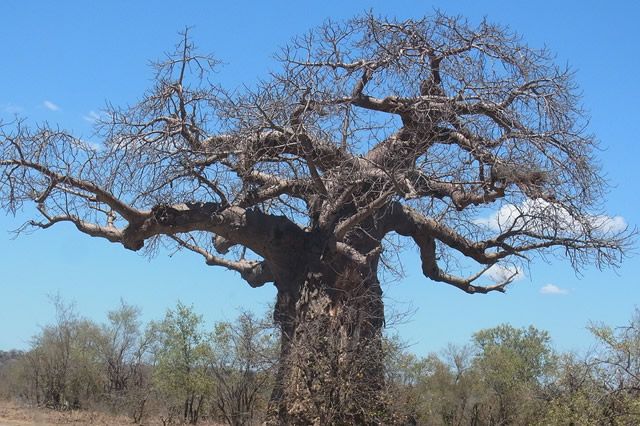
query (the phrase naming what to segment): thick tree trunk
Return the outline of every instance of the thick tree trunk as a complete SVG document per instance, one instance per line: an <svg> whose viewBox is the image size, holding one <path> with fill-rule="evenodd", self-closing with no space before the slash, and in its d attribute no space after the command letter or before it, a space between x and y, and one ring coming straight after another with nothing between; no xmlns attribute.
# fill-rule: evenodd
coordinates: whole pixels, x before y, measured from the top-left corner
<svg viewBox="0 0 640 426"><path fill-rule="evenodd" d="M275 318L282 330L282 347L276 387L273 392L267 425L280 425L380 424L386 412L381 396L383 386L382 351L381 336L384 320L382 293L376 274L377 258L374 262L367 265L341 264L337 270L336 265L322 267L320 271L307 272L302 283L287 289L280 288L275 309Z"/></svg>

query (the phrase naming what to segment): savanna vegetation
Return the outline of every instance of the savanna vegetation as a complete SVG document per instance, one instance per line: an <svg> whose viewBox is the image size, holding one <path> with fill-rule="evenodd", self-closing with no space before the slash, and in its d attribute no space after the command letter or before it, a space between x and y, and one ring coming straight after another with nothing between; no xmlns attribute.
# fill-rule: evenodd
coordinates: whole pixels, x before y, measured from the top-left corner
<svg viewBox="0 0 640 426"><path fill-rule="evenodd" d="M268 417L268 404L276 377L280 342L270 320L244 311L234 320L218 322L208 327L193 308L180 303L167 311L164 318L144 324L140 320L140 309L124 302L115 310L108 312L108 323L98 324L80 316L74 307L55 298L56 318L32 338L28 351L0 351L0 396L4 399L60 411L84 411L102 414L137 424L205 424L258 425ZM637 309L627 326L614 327L602 324L588 324L595 344L586 354L556 352L548 334L534 327L518 328L506 324L474 333L467 344L461 346L450 344L437 353L417 357L396 335L387 335L383 341L385 386L383 393L388 424L427 425L627 425L640 423L640 313ZM360 404L367 395L356 395L351 403ZM348 386L346 380L336 386ZM324 392L336 391L329 386Z"/></svg>
<svg viewBox="0 0 640 426"><path fill-rule="evenodd" d="M217 322L211 331L205 329L203 319L190 308L180 303L167 311L164 318L143 325L140 321L140 309L123 302L119 308L109 312L107 324L98 324L79 316L73 305L66 304L55 298L56 319L32 338L30 351L0 352L0 393L5 398L16 399L34 406L42 406L57 410L88 410L126 416L134 423L140 423L152 417L164 424L197 423L201 420L213 419L231 425L256 424L264 415L271 388L278 344L273 328L250 313L242 313L232 322Z"/></svg>

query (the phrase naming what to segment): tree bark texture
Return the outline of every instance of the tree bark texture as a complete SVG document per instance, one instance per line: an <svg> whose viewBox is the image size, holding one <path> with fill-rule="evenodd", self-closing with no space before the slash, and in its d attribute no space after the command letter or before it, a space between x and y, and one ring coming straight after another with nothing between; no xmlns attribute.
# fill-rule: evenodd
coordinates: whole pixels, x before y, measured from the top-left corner
<svg viewBox="0 0 640 426"><path fill-rule="evenodd" d="M384 322L384 314L381 289L375 273L375 265L365 267L346 263L341 270L335 270L328 266L322 271L309 271L300 285L291 291L279 291L274 316L282 330L282 346L276 387L272 396L269 424L323 425L336 424L380 424L385 415L384 404L380 397L383 381L381 333Z"/></svg>

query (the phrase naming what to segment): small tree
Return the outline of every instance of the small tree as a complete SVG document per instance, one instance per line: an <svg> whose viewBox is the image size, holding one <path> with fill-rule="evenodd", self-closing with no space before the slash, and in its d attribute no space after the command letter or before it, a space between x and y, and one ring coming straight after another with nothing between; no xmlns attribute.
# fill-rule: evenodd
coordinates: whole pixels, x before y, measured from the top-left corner
<svg viewBox="0 0 640 426"><path fill-rule="evenodd" d="M589 329L596 338L599 346L599 351L593 359L595 380L603 396L601 400L602 419L611 424L630 424L640 422L640 309L636 308L632 318L626 326L613 327L602 324L590 324Z"/></svg>
<svg viewBox="0 0 640 426"><path fill-rule="evenodd" d="M31 350L26 354L31 367L30 372L34 392L33 396L37 404L43 404L58 409L69 408L66 391L70 378L70 366L72 354L72 346L79 320L73 304L66 305L59 295L52 298L56 314L55 324L44 326L41 332L33 337L31 343Z"/></svg>
<svg viewBox="0 0 640 426"><path fill-rule="evenodd" d="M556 358L550 346L549 334L531 327L518 329L506 324L497 327L474 333L473 339L478 351L475 361L484 381L492 392L497 402L497 411L493 416L497 424L528 424L536 413L537 405L541 400L543 387L550 379L556 365Z"/></svg>
<svg viewBox="0 0 640 426"><path fill-rule="evenodd" d="M176 407L171 407L180 410L183 420L195 425L199 419L203 405L208 397L212 394L212 378L208 373L207 362L211 355L212 350L203 327L202 316L195 314L192 308L186 306L179 302L174 310L169 309L163 321L151 325L156 339L156 361L155 378L161 389L175 401Z"/></svg>
<svg viewBox="0 0 640 426"><path fill-rule="evenodd" d="M10 213L33 201L43 219L26 223L23 230L70 222L81 232L117 243L130 250L153 249L162 241L202 255L207 264L235 270L254 288L273 282L277 289L274 318L281 328L281 357L272 403L273 423L291 423L290 414L300 423L318 423L317 407L330 407L343 422L364 424L379 421L383 383L381 331L385 320L378 271L386 251L395 250L386 238L395 234L416 243L425 277L475 295L504 290L517 274L514 265L537 254L566 256L575 268L594 263L600 267L618 265L628 245L630 233L614 224L599 209L606 186L594 156L597 141L589 132L571 70L556 67L549 52L530 48L507 28L483 22L474 27L463 19L436 13L422 19L400 21L365 15L341 23L330 21L294 40L277 55L281 67L252 88L225 92L207 74L219 61L196 52L186 33L174 52L156 64L155 85L134 105L123 109L108 107L98 130L104 141L100 150L63 131L44 125L31 129L22 119L0 124L0 201ZM501 281L483 286L481 276L496 265L507 272ZM477 272L462 277L455 261L463 257L477 266ZM478 217L489 207L499 211L488 221ZM344 387L340 397L326 391L326 385ZM350 395L360 396L355 408Z"/></svg>
<svg viewBox="0 0 640 426"><path fill-rule="evenodd" d="M471 347L467 345L460 347L450 343L441 355L433 353L423 358L417 357L413 354L405 352L397 343L397 339L393 339L386 345L392 356L386 363L388 374L389 395L394 409L394 418L398 424L426 424L436 426L457 426L470 425L475 426L484 425L486 420L486 398L487 390L481 380L481 374L473 363L473 352Z"/></svg>
<svg viewBox="0 0 640 426"><path fill-rule="evenodd" d="M0 400L3 400L18 396L25 390L24 384L20 379L20 371L24 365L25 355L24 351L14 349L8 351L0 350Z"/></svg>
<svg viewBox="0 0 640 426"><path fill-rule="evenodd" d="M266 415L266 408L273 379L277 357L276 352L279 342L273 336L274 329L250 313L244 312L232 323L218 323L212 336L213 350L211 362L211 370L215 377L216 396L216 405L226 423L232 426L240 426L251 425Z"/></svg>
<svg viewBox="0 0 640 426"><path fill-rule="evenodd" d="M383 340L386 394L386 398L389 402L388 404L394 415L394 420L398 423L416 424L416 420L426 420L420 418L421 402L423 396L417 388L421 380L426 374L425 363L414 354L407 352L407 344L401 340L398 334L385 336Z"/></svg>
<svg viewBox="0 0 640 426"><path fill-rule="evenodd" d="M122 300L120 307L107 313L109 323L102 327L103 339L99 342L101 359L106 378L104 389L110 400L110 405L115 411L120 412L125 409L135 423L140 422L145 412L145 406L150 395L151 389L150 364L149 366L151 336L142 332L139 320L141 312L139 307L130 305Z"/></svg>
<svg viewBox="0 0 640 426"><path fill-rule="evenodd" d="M544 426L551 424L558 424L592 426L597 426L605 424L617 424L606 417L606 411L602 406L606 406L607 392L599 385L597 368L593 363L590 355L580 356L574 353L567 353L560 356L558 362L558 368L548 396L548 402L541 412L536 425Z"/></svg>
<svg viewBox="0 0 640 426"><path fill-rule="evenodd" d="M140 308L126 304L122 299L120 309L109 311L107 314L109 325L103 327L106 338L102 344L101 352L102 352L107 373L107 378L106 391L110 393L115 392L123 391L128 388L133 373L132 368L135 365L137 348L141 335L139 320L140 312Z"/></svg>
<svg viewBox="0 0 640 426"><path fill-rule="evenodd" d="M73 303L66 304L59 295L52 298L56 314L55 323L44 326L41 332L32 337L31 348L25 355L24 372L25 378L30 384L26 397L37 404L61 410L86 407L101 391L103 377L101 373L98 347L97 343L102 339L101 330L95 323L78 316Z"/></svg>

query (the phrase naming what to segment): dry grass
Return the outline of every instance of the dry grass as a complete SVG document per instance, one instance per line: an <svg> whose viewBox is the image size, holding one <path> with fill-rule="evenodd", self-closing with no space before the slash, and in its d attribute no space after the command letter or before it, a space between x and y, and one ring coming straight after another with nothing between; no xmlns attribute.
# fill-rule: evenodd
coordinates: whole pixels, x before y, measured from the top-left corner
<svg viewBox="0 0 640 426"><path fill-rule="evenodd" d="M0 426L56 426L67 425L82 426L86 425L103 426L128 426L132 425L131 419L123 416L111 416L100 412L79 410L62 412L40 407L32 407L28 405L13 401L8 401L0 399ZM158 418L152 418L137 426L162 426L162 421ZM204 426L219 426L221 424L207 421L202 421L197 424ZM179 422L173 424L178 426Z"/></svg>
<svg viewBox="0 0 640 426"><path fill-rule="evenodd" d="M0 426L48 426L71 425L101 425L105 426L130 425L131 421L126 418L110 416L100 413L85 411L71 411L61 412L49 409L29 406L15 402L7 401L0 401Z"/></svg>

